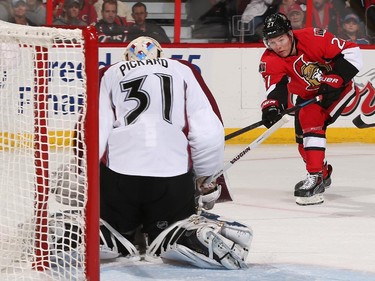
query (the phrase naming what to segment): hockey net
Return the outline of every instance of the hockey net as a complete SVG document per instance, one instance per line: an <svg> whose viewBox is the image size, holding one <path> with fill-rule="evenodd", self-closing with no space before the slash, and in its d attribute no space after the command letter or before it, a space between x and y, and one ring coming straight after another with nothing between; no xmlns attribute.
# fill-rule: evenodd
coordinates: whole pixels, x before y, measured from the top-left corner
<svg viewBox="0 0 375 281"><path fill-rule="evenodd" d="M97 149L97 102L98 88L97 77L98 61L97 37L93 28L77 29L68 29L14 25L0 21L0 211L0 280L98 280L98 270L99 218L98 214L97 177L98 162ZM78 127L79 134L75 133Z"/></svg>

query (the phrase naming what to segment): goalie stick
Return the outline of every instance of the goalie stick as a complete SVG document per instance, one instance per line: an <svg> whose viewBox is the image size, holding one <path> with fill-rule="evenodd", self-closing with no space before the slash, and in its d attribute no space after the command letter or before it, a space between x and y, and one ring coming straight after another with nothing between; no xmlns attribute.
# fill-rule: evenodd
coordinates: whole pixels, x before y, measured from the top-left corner
<svg viewBox="0 0 375 281"><path fill-rule="evenodd" d="M322 98L322 96L321 95L305 101L292 107L287 109L281 113L282 116L296 111L307 105L320 101ZM262 120L243 128L239 130L229 134L226 137L225 135L225 140L228 140L233 138L246 132L261 126L262 125L264 125L264 122Z"/></svg>
<svg viewBox="0 0 375 281"><path fill-rule="evenodd" d="M364 128L368 128L375 127L375 123L365 123L362 119L360 115L359 115L353 119L352 122L356 127L362 129Z"/></svg>

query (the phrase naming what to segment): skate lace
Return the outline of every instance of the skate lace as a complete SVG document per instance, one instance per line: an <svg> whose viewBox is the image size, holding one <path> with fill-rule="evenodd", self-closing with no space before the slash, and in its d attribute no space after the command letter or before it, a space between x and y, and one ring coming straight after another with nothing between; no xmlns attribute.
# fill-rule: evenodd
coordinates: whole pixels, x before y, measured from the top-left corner
<svg viewBox="0 0 375 281"><path fill-rule="evenodd" d="M316 174L307 174L307 178L304 181L304 183L302 187L300 188L303 189L310 189L316 185L318 179L318 175Z"/></svg>

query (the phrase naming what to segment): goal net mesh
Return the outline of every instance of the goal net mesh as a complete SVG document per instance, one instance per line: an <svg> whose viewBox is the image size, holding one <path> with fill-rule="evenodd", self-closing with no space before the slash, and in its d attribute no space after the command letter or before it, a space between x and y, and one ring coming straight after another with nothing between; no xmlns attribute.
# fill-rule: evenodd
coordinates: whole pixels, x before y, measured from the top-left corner
<svg viewBox="0 0 375 281"><path fill-rule="evenodd" d="M28 27L0 22L0 207L0 280L85 280L85 251L86 211L87 195L85 133L83 129L86 111L86 79L84 59L85 45L81 30L75 29L69 30L44 27ZM76 139L75 128L79 128L81 139Z"/></svg>

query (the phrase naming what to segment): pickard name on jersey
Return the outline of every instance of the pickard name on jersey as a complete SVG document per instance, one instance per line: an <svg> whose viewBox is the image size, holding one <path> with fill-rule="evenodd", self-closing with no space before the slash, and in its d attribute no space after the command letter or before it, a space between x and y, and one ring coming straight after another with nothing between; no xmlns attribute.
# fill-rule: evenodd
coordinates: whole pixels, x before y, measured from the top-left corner
<svg viewBox="0 0 375 281"><path fill-rule="evenodd" d="M126 71L140 66L147 65L153 65L157 64L162 66L166 68L168 67L168 62L166 59L160 58L156 58L158 59L149 59L133 61L128 61L122 64L120 64L119 68L123 75L124 76L126 75Z"/></svg>

